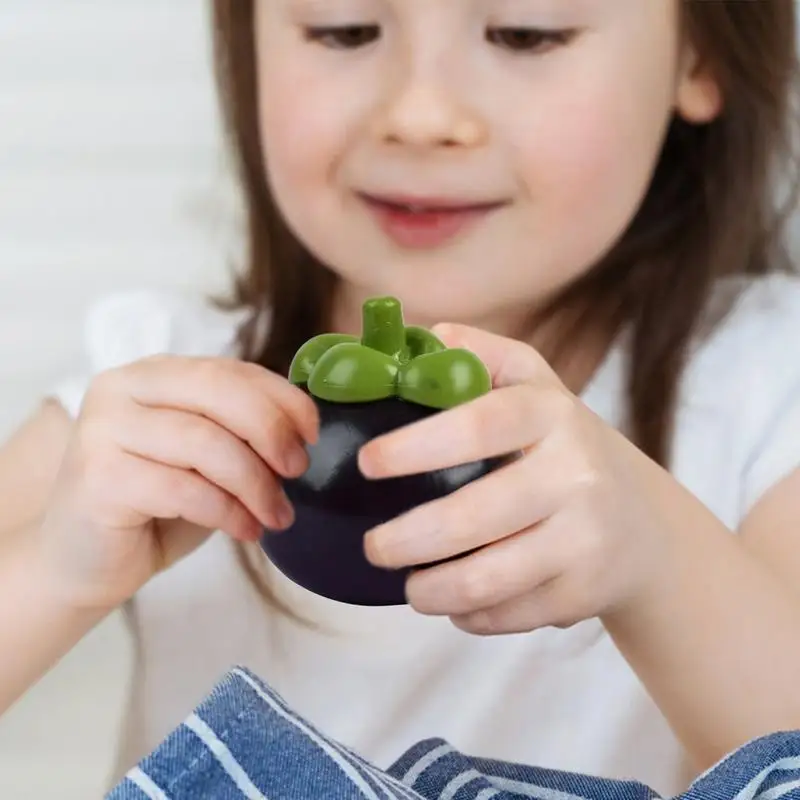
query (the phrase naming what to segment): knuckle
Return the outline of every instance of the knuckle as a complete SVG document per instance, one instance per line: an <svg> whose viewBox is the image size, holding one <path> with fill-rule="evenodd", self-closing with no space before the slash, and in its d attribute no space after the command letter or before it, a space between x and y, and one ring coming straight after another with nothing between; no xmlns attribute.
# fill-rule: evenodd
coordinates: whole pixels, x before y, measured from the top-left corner
<svg viewBox="0 0 800 800"><path fill-rule="evenodd" d="M272 403L263 399L254 397L251 401L251 412L254 417L260 421L261 427L265 434L265 438L270 441L284 432L287 426L287 419L278 407Z"/></svg>
<svg viewBox="0 0 800 800"><path fill-rule="evenodd" d="M591 447L579 433L570 428L558 428L549 436L546 444L551 450L552 459L557 466L558 479L565 481L565 487L569 487L572 494L583 498L592 494L601 488L604 472Z"/></svg>
<svg viewBox="0 0 800 800"><path fill-rule="evenodd" d="M491 441L495 427L498 412L490 402L475 403L467 417L464 434L472 448L477 451L484 449L487 442Z"/></svg>
<svg viewBox="0 0 800 800"><path fill-rule="evenodd" d="M460 491L435 501L426 508L424 519L420 521L430 533L430 541L457 540L463 539L466 535L464 520L473 520L475 511L474 502L469 499L469 493Z"/></svg>
<svg viewBox="0 0 800 800"><path fill-rule="evenodd" d="M551 617L553 627L563 630L572 628L591 616L591 594L588 585L583 584L579 581L571 581L561 585L551 598Z"/></svg>
<svg viewBox="0 0 800 800"><path fill-rule="evenodd" d="M264 376L254 371L230 372L225 365L217 365L219 385L235 380L238 388L237 402L242 420L254 434L263 437L265 441L272 441L276 436L280 436L287 423L287 417L275 401L271 386L264 384ZM248 364L244 366L257 370L257 365Z"/></svg>
<svg viewBox="0 0 800 800"><path fill-rule="evenodd" d="M87 494L103 494L110 476L114 473L116 466L113 459L106 454L101 455L97 452L85 447L77 446L71 465L79 483Z"/></svg>
<svg viewBox="0 0 800 800"><path fill-rule="evenodd" d="M230 367L226 369L224 360L216 358L199 358L191 364L191 370L195 379L200 383L212 386L223 386L230 381L231 373Z"/></svg>
<svg viewBox="0 0 800 800"><path fill-rule="evenodd" d="M286 415L277 408L270 404L267 408L263 408L259 411L254 410L254 414L257 414L256 418L261 420L259 437L267 451L274 456L283 452L293 441L293 429Z"/></svg>
<svg viewBox="0 0 800 800"><path fill-rule="evenodd" d="M182 516L189 510L207 507L209 502L209 493L201 479L197 478L189 473L179 470L172 470L163 479L163 495L171 512L171 516Z"/></svg>
<svg viewBox="0 0 800 800"><path fill-rule="evenodd" d="M550 626L559 630L568 630L575 626L580 620L574 610L564 598L559 597L557 598L551 598L544 610L544 615Z"/></svg>
<svg viewBox="0 0 800 800"><path fill-rule="evenodd" d="M112 421L113 417L109 417L107 413L93 413L94 409L84 407L75 427L75 434L73 440L73 448L76 457L82 461L90 459L97 450L114 447L112 433L115 427Z"/></svg>
<svg viewBox="0 0 800 800"><path fill-rule="evenodd" d="M539 390L536 386L526 383L513 387L509 396L511 400L503 411L503 416L506 424L515 429L524 429L530 427L533 413L538 404Z"/></svg>
<svg viewBox="0 0 800 800"><path fill-rule="evenodd" d="M224 492L219 492L215 499L215 515L220 521L219 526L222 527L229 525L237 526L246 516L243 506L232 496Z"/></svg>
<svg viewBox="0 0 800 800"><path fill-rule="evenodd" d="M134 361L105 369L95 375L90 382L85 397L83 407L93 407L98 404L106 402L108 398L128 395L137 381L148 378L154 368L159 368L164 364L175 362L175 357L165 354L154 354Z"/></svg>
<svg viewBox="0 0 800 800"><path fill-rule="evenodd" d="M84 439L78 439L72 455L70 467L77 491L88 503L109 503L115 495L119 486L125 482L122 480L124 467L122 453L111 446L105 445L96 446Z"/></svg>
<svg viewBox="0 0 800 800"><path fill-rule="evenodd" d="M539 406L542 390L541 386L532 382L530 383L524 383L520 384L515 387L518 399L518 407L522 413L529 414L532 407Z"/></svg>
<svg viewBox="0 0 800 800"><path fill-rule="evenodd" d="M85 408L93 407L103 402L106 398L120 394L125 391L128 382L126 367L115 367L100 372L92 378L87 389L83 406Z"/></svg>
<svg viewBox="0 0 800 800"><path fill-rule="evenodd" d="M481 608L491 605L495 594L496 581L485 569L466 566L461 569L455 590L458 597L469 608Z"/></svg>
<svg viewBox="0 0 800 800"><path fill-rule="evenodd" d="M563 612L563 613L555 615L552 626L559 630L566 631L571 629L577 625L581 620L573 615Z"/></svg>
<svg viewBox="0 0 800 800"><path fill-rule="evenodd" d="M576 398L564 390L560 387L553 387L548 390L544 401L547 405L548 411L556 427L568 427L574 424L577 419L580 406Z"/></svg>
<svg viewBox="0 0 800 800"><path fill-rule="evenodd" d="M188 445L191 452L198 456L214 452L219 449L220 439L213 425L200 416L186 416L182 421L180 436Z"/></svg>
<svg viewBox="0 0 800 800"><path fill-rule="evenodd" d="M598 492L602 491L603 475L601 471L592 461L592 459L583 453L577 453L573 464L571 464L570 474L574 489L578 495L585 498L589 498Z"/></svg>
<svg viewBox="0 0 800 800"><path fill-rule="evenodd" d="M503 626L502 621L498 614L492 610L483 610L474 612L456 620L457 627L467 632L483 636L491 636L503 632Z"/></svg>
<svg viewBox="0 0 800 800"><path fill-rule="evenodd" d="M254 362L236 359L232 361L232 368L243 377L249 380L257 382L261 385L270 380L272 373L259 364Z"/></svg>

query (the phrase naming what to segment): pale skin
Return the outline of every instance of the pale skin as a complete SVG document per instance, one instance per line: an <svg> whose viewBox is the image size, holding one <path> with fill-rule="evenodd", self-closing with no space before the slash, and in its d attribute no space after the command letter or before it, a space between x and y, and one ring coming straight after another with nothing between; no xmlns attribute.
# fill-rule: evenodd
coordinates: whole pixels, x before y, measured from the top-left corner
<svg viewBox="0 0 800 800"><path fill-rule="evenodd" d="M474 349L493 374L495 391L484 398L369 444L360 455L363 472L377 480L514 450L518 460L451 497L418 509L367 536L366 553L375 563L399 568L481 548L471 556L411 576L408 601L419 613L444 616L475 635L495 635L599 617L701 769L757 735L800 727L800 561L795 524L800 515L800 471L786 478L754 507L735 536L675 480L584 406L576 393L597 355L579 352L577 373L555 374L539 351L536 331L518 342L520 312L587 268L634 213L670 112L701 122L718 112L722 98L696 56L678 43L674 6L634 0L489 4L498 20L586 29L574 42L519 64L495 60L494 50L468 38L481 5L428 0L315 2L286 0L260 5L265 145L274 162L273 186L289 220L344 278L336 327L353 330L355 309L366 292L402 295L410 320L457 320L436 330L448 344ZM0 711L6 708L100 620L218 529L240 540L255 540L261 524L282 528L289 522L279 483L305 468L303 444L315 440L317 420L313 402L277 375L232 360L159 357L96 377L76 422L50 403L0 452L0 529L5 536L0 565L0 649L15 656L0 662ZM398 174L429 176L437 167L440 192L464 190L454 177L468 172L471 184L508 201L505 210L457 242L432 251L406 253L382 236L352 197L353 189L388 190ZM386 27L387 44L354 55L298 43L297 27L374 22ZM581 81L584 100L561 115L518 112L523 90L538 91L542 104L562 97L547 81ZM504 71L507 96L472 84L476 68ZM464 47L449 49L432 33L443 28L466 36ZM559 155L558 136L572 142L580 162ZM309 124L318 139L310 152L303 134ZM590 82L581 66L585 57L595 65ZM576 236L574 215L587 219ZM608 132L623 129L623 146ZM622 75L636 76L620 91Z"/></svg>

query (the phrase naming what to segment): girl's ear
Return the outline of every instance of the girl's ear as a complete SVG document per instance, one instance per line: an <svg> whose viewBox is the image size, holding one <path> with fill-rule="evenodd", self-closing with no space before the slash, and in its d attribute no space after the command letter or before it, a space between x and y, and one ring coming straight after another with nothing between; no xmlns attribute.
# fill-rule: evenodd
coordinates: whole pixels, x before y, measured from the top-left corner
<svg viewBox="0 0 800 800"><path fill-rule="evenodd" d="M722 91L718 81L707 63L702 62L693 47L686 47L683 56L676 96L676 111L685 121L695 124L705 124L713 121L721 112L724 104Z"/></svg>

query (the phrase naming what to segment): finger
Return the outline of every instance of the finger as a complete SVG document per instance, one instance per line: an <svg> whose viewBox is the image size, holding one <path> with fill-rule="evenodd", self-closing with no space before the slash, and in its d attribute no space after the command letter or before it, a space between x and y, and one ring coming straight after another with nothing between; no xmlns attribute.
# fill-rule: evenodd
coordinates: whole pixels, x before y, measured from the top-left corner
<svg viewBox="0 0 800 800"><path fill-rule="evenodd" d="M303 441L312 442L316 439L318 420L316 406L307 395L281 378L255 365L224 359L198 359L169 357L140 362L127 369L133 373L127 378L130 395L141 405L190 411L207 417L248 443L265 461L287 478L302 472L307 462Z"/></svg>
<svg viewBox="0 0 800 800"><path fill-rule="evenodd" d="M469 633L485 636L491 636L531 632L545 627L568 628L588 617L564 600L562 587L558 579L544 584L528 594L509 600L489 608L462 615L455 615L450 618L456 627Z"/></svg>
<svg viewBox="0 0 800 800"><path fill-rule="evenodd" d="M541 525L522 531L463 558L413 573L407 581L406 592L410 605L420 613L428 615L461 616L491 608L520 596L526 595L560 575L566 561L565 548L560 541L562 532L545 522Z"/></svg>
<svg viewBox="0 0 800 800"><path fill-rule="evenodd" d="M449 348L463 348L471 351L482 361L491 374L493 386L498 387L510 386L525 383L557 381L555 374L544 358L532 347L522 342L494 334L472 327L454 324L442 324L434 327L433 331Z"/></svg>
<svg viewBox="0 0 800 800"><path fill-rule="evenodd" d="M257 539L261 532L261 524L239 500L197 473L158 463L135 455L126 454L121 458L117 473L119 484L124 487L124 498L132 510L146 517L161 520L185 520L209 531L221 530L238 540L249 541Z"/></svg>
<svg viewBox="0 0 800 800"><path fill-rule="evenodd" d="M538 451L535 457L528 456L506 466L442 498L418 507L368 532L365 538L365 549L368 559L377 566L392 569L433 563L467 553L513 535L519 531L544 521L560 508L570 491L570 476L564 474L557 463L545 464Z"/></svg>
<svg viewBox="0 0 800 800"><path fill-rule="evenodd" d="M118 425L114 435L119 446L128 453L184 470L195 470L212 483L238 499L265 526L280 529L288 527L293 519L293 510L271 468L245 443L216 423L199 415L165 408L155 409L133 404L123 423Z"/></svg>
<svg viewBox="0 0 800 800"><path fill-rule="evenodd" d="M378 478L416 474L509 454L536 446L548 433L560 418L574 406L574 399L560 387L536 387L527 383L493 391L475 400L374 439L365 445L359 453L359 466L365 477Z"/></svg>

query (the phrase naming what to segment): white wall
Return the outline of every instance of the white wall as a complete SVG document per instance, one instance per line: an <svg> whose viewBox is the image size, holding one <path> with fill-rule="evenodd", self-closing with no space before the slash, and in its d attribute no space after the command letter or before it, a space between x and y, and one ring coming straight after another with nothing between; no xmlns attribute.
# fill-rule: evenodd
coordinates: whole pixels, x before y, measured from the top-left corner
<svg viewBox="0 0 800 800"><path fill-rule="evenodd" d="M210 78L204 0L1 0L0 5L0 388L0 434L22 414L35 395L53 378L75 363L79 319L92 297L118 287L145 283L178 286L220 287L225 274L213 198L218 197L220 175L215 108Z"/></svg>
<svg viewBox="0 0 800 800"><path fill-rule="evenodd" d="M225 225L220 226L213 198L220 196L220 174L215 111L209 73L204 0L0 0L0 440L27 413L45 389L80 364L80 319L92 299L108 290L141 284L219 289L225 284ZM129 669L129 654L119 620L114 617L77 650L0 722L0 797L10 800L88 800L101 797Z"/></svg>

